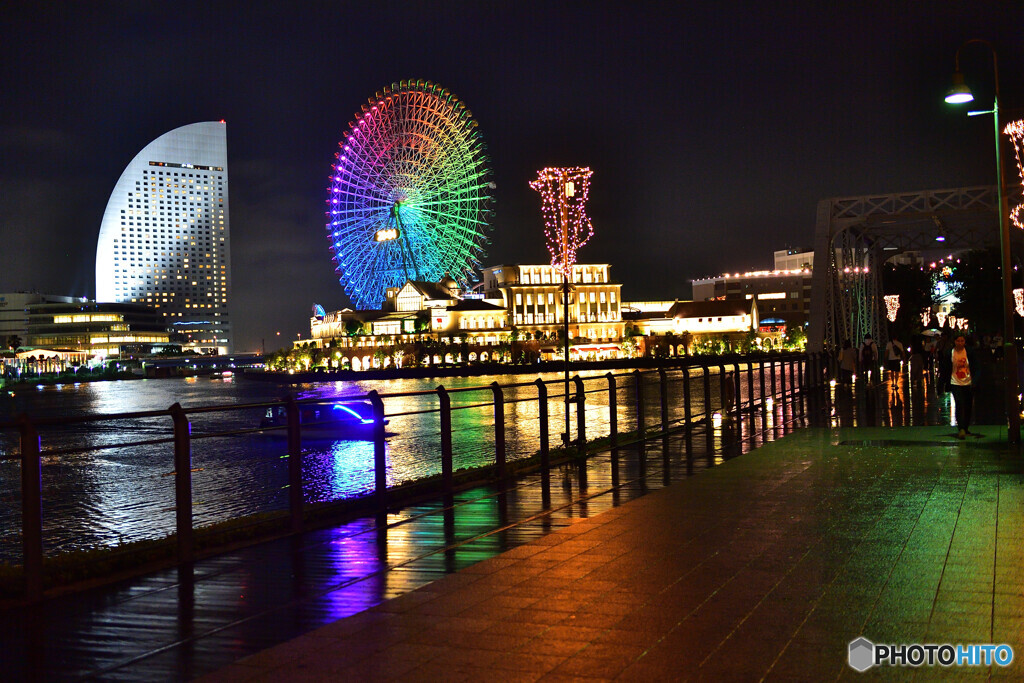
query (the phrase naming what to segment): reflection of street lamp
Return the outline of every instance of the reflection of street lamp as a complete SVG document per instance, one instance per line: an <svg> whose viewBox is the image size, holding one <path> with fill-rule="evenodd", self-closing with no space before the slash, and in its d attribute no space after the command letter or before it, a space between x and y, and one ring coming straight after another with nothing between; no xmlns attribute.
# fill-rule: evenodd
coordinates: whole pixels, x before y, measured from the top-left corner
<svg viewBox="0 0 1024 683"><path fill-rule="evenodd" d="M1009 226L1007 218L1008 210L1004 191L1005 176L1001 161L1000 146L999 99L999 84L997 54L992 44L982 39L971 39L962 44L955 54L955 72L953 76L953 87L945 98L947 103L956 104L971 102L975 99L964 81L959 65L960 51L968 45L977 43L985 45L991 51L994 79L994 99L992 110L967 112L969 116L987 114L993 114L995 137L995 157L997 169L997 196L1002 264L1004 349L1005 405L1008 421L1008 442L1018 444L1020 440L1020 411L1018 397L1017 357L1013 315L1014 303L1012 292Z"/></svg>

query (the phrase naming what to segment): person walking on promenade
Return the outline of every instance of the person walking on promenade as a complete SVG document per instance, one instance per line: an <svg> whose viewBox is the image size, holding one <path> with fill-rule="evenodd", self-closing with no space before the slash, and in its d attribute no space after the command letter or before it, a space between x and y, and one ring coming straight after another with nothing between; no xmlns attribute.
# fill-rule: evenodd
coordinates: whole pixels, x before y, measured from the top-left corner
<svg viewBox="0 0 1024 683"><path fill-rule="evenodd" d="M926 364L926 353L923 339L917 338L912 343L908 362L909 368L909 375L915 385L919 384L923 381Z"/></svg>
<svg viewBox="0 0 1024 683"><path fill-rule="evenodd" d="M860 349L860 368L869 387L871 384L871 373L877 370L877 362L879 357L877 345L870 334L866 334Z"/></svg>
<svg viewBox="0 0 1024 683"><path fill-rule="evenodd" d="M885 365L887 372L887 379L891 381L895 390L901 372L905 354L905 350L902 344L896 337L892 337L886 347L886 354Z"/></svg>
<svg viewBox="0 0 1024 683"><path fill-rule="evenodd" d="M852 384L854 376L857 370L857 351L853 349L850 340L846 339L843 343L842 349L839 355L840 383L845 384Z"/></svg>
<svg viewBox="0 0 1024 683"><path fill-rule="evenodd" d="M967 348L966 339L963 334L958 334L954 340L954 347L950 353L951 367L950 385L955 406L955 420L958 431L957 438L962 440L970 433L968 429L971 418L973 396L972 371L977 369L973 352Z"/></svg>

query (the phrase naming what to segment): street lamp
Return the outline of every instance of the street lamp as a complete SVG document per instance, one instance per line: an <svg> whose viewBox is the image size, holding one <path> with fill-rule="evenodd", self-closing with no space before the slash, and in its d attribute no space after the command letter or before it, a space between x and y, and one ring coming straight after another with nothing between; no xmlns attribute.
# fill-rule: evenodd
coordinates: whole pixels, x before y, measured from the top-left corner
<svg viewBox="0 0 1024 683"><path fill-rule="evenodd" d="M997 195L1002 265L1004 349L1005 407L1008 421L1008 442L1014 444L1020 444L1020 408L1018 398L1017 354L1014 327L1014 298L1012 292L1012 278L1008 216L1008 208L1005 195L1005 176L1001 160L999 109L999 87L998 66L996 50L990 42L980 39L971 39L962 44L957 50L955 56L955 71L953 77L953 86L944 100L952 105L971 102L975 99L964 81L959 64L961 50L968 45L979 44L985 45L991 51L994 80L994 102L991 110L967 112L969 116L988 114L993 114L995 137L995 157L997 169Z"/></svg>

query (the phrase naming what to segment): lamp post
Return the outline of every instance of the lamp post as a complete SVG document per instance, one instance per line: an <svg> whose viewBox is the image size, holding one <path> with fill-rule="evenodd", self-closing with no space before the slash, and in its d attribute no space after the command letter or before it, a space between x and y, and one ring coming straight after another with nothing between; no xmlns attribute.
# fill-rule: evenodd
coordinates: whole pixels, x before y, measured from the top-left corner
<svg viewBox="0 0 1024 683"><path fill-rule="evenodd" d="M995 157L997 169L997 200L999 217L1003 302L1005 405L1008 422L1008 441L1012 444L1020 444L1020 408L1018 398L1019 389L1018 384L1016 338L1014 327L1014 298L1012 292L1012 278L1008 213L1005 192L1005 176L1001 159L999 109L999 88L998 65L996 50L990 42L980 39L971 39L962 44L957 50L955 56L955 71L953 77L953 86L945 98L946 103L955 104L972 102L974 97L965 83L959 65L960 53L963 48L973 44L983 44L991 51L994 80L994 99L992 110L967 112L969 116L988 114L993 114L995 141Z"/></svg>
<svg viewBox="0 0 1024 683"><path fill-rule="evenodd" d="M582 167L560 168L547 167L538 172L538 178L530 183L530 187L541 194L547 242L552 267L563 275L562 290L564 342L565 422L564 446L568 449L570 439L569 359L570 347L569 305L573 287L570 279L572 268L576 261L576 251L592 236L593 228L584 208L588 194L591 169Z"/></svg>

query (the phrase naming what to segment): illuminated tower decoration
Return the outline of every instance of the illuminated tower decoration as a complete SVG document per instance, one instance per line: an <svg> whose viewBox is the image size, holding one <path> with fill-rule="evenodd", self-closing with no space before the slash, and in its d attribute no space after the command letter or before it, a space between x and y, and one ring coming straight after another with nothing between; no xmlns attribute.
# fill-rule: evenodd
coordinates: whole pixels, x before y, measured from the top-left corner
<svg viewBox="0 0 1024 683"><path fill-rule="evenodd" d="M182 336L185 350L230 353L232 344L228 307L230 295L230 260L226 126L223 120L190 124L165 133L145 146L123 171L110 196L102 219L96 253L96 301L146 304L162 312L170 331Z"/></svg>
<svg viewBox="0 0 1024 683"><path fill-rule="evenodd" d="M895 322L900 305L900 295L885 295L884 300L886 308L887 319L891 322Z"/></svg>
<svg viewBox="0 0 1024 683"><path fill-rule="evenodd" d="M530 183L530 187L542 195L542 211L545 223L545 235L547 239L547 247L552 258L551 265L565 276L571 279L571 268L576 263L576 251L587 242L593 233L593 227L585 209L589 191L589 182L592 172L589 168L574 167L570 168L549 168L538 171L538 178Z"/></svg>
<svg viewBox="0 0 1024 683"><path fill-rule="evenodd" d="M392 84L363 105L339 144L328 187L326 230L339 278L350 300L357 308L380 308L387 288L402 286L408 280L439 281L449 273L464 290L480 265L488 225L491 185L482 138L468 109L451 93L433 82L418 80Z"/></svg>
<svg viewBox="0 0 1024 683"><path fill-rule="evenodd" d="M1013 293L1015 301L1015 309L1018 315L1019 316L1024 317L1024 289L1020 288L1013 289Z"/></svg>
<svg viewBox="0 0 1024 683"><path fill-rule="evenodd" d="M1019 175L1024 187L1024 119L1012 122L1005 127L1004 132L1013 141ZM1009 216L1012 222L1019 228L1024 229L1024 215L1021 214L1024 209L1024 204L1019 204L1011 210Z"/></svg>
<svg viewBox="0 0 1024 683"><path fill-rule="evenodd" d="M938 324L940 328L944 326L947 318L948 313L941 311L936 312L936 317Z"/></svg>
<svg viewBox="0 0 1024 683"><path fill-rule="evenodd" d="M931 320L931 310L926 308L921 311L921 317L922 325L926 327L928 326Z"/></svg>
<svg viewBox="0 0 1024 683"><path fill-rule="evenodd" d="M552 258L551 266L563 275L562 299L563 303L565 430L562 441L568 449L570 429L570 394L569 373L570 349L569 307L572 289L572 267L576 262L576 252L593 235L593 227L585 209L592 172L589 168L576 167L562 168L547 167L538 172L538 178L530 183L530 187L541 194L547 246Z"/></svg>

